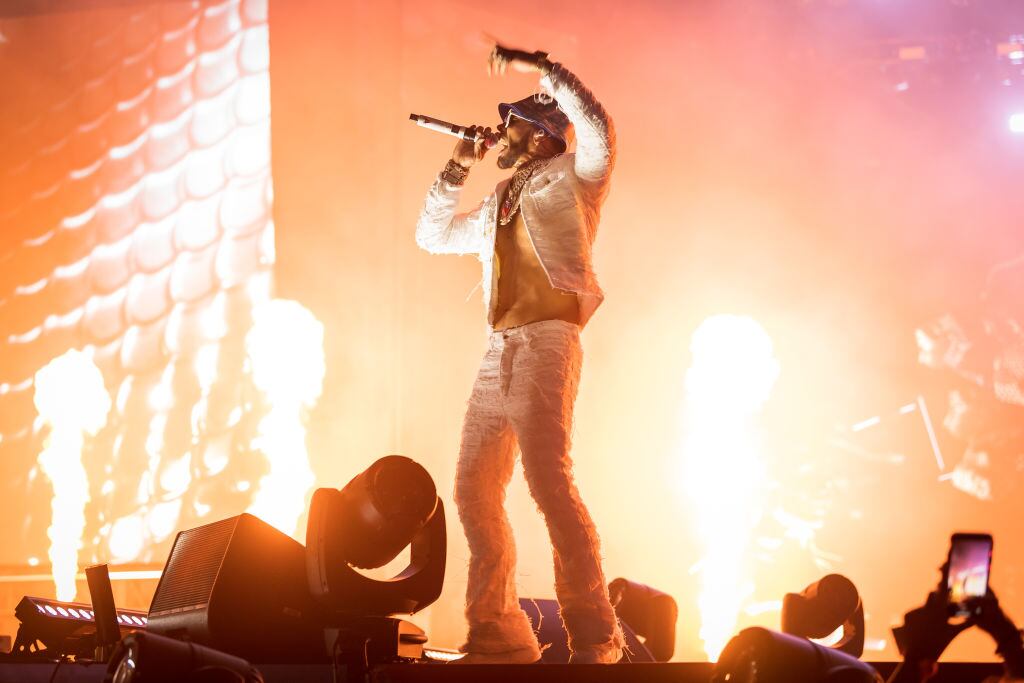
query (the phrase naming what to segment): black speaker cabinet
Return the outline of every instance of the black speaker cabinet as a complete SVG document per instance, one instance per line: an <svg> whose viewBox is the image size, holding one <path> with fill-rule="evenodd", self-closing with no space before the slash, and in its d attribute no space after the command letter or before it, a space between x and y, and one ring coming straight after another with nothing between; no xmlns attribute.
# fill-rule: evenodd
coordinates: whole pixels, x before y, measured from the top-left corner
<svg viewBox="0 0 1024 683"><path fill-rule="evenodd" d="M327 660L323 644L322 623L307 589L304 546L251 514L237 516L178 533L150 606L148 631L205 645L257 662L282 662Z"/></svg>

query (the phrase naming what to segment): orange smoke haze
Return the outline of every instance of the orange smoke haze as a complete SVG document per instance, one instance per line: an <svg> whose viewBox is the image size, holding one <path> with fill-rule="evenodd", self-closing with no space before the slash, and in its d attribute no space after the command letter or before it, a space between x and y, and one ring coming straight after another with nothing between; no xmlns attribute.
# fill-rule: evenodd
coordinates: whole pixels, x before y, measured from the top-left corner
<svg viewBox="0 0 1024 683"><path fill-rule="evenodd" d="M605 104L617 124L618 161L595 248L596 268L608 298L584 333L585 362L577 407L574 453L577 478L601 532L607 571L670 591L680 603L677 659L702 659L699 564L702 553L697 520L680 498L678 458L690 337L703 320L720 312L752 316L769 334L782 372L760 418L767 492L746 559L753 593L742 603L737 625L778 625L778 600L833 570L845 573L862 588L868 616L869 657L896 657L888 628L935 584L951 530L988 527L998 536L993 582L1024 610L1012 568L1024 554L1014 546L1007 506L984 505L941 481L919 414L891 420L896 430L861 443L867 456L834 447L836 427L895 410L925 393L940 433L944 395L915 363L913 325L974 295L989 264L1024 246L1005 220L1022 202L1008 180L1022 160L998 119L992 124L951 93L904 98L893 88L905 77L870 60L872 28L914 31L916 19L887 4L806 12L814 3L526 2L502 7L473 2L387 3L333 10L307 1L276 12L272 34L275 198L279 229L277 276L282 295L302 301L324 322L328 364L325 390L311 427L311 456L320 482L340 485L380 454L399 451L425 463L445 496L450 494L463 409L483 347L484 320L475 258L433 257L417 250L411 233L425 190L450 153L453 141L410 125L409 111L463 123L496 124L496 105L535 91L535 79L521 74L486 78L484 33L527 49L543 49L572 68ZM520 595L552 596L550 554L542 522L518 474L508 500L518 543ZM449 569L442 599L425 618L435 643L460 643L467 555L458 525L451 522ZM470 175L462 205L469 209L503 177L487 158ZM949 657L990 657L989 644L969 632L954 644ZM964 447L946 437L950 459Z"/></svg>

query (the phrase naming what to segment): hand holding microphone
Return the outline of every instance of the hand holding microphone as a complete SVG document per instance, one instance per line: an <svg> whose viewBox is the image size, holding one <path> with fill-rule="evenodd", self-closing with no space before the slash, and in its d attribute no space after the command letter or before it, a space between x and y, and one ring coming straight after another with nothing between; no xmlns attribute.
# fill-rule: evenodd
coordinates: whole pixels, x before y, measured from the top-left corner
<svg viewBox="0 0 1024 683"><path fill-rule="evenodd" d="M468 134L474 136L469 139L465 137L459 140L452 153L452 160L467 169L482 159L491 148L497 144L498 136L494 135L489 127L483 128L473 126L468 129Z"/></svg>
<svg viewBox="0 0 1024 683"><path fill-rule="evenodd" d="M468 168L483 158L487 151L498 144L500 136L487 127L473 126L467 127L454 124L424 115L410 114L409 118L420 126L430 130L460 138L452 155L452 159L464 167Z"/></svg>

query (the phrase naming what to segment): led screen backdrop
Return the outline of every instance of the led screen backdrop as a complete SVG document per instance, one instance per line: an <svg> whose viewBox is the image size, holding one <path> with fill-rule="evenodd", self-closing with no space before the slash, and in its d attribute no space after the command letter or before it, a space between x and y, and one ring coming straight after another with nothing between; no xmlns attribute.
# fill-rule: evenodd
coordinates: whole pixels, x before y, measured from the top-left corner
<svg viewBox="0 0 1024 683"><path fill-rule="evenodd" d="M273 246L267 15L266 1L225 2L169 2L80 5L81 11L32 12L0 19L0 179L0 485L6 509L0 563L8 565L49 564L47 532L60 500L84 508L81 559L161 562L173 532L236 513L251 503L268 463L250 448L265 406L247 371L245 342L256 306L270 299ZM78 454L42 456L48 436L67 431L73 405L48 416L38 400L37 372L70 349L84 349L103 377L90 399L75 368L53 377L55 395L72 397L71 403L109 400L110 406Z"/></svg>

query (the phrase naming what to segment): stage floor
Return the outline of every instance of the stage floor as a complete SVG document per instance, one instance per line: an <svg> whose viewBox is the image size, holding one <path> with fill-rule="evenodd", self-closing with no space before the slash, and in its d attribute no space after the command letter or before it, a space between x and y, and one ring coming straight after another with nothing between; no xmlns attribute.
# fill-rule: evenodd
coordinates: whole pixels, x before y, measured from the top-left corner
<svg viewBox="0 0 1024 683"><path fill-rule="evenodd" d="M713 665L706 663L667 663L663 664L627 664L611 666L593 665L521 665L499 666L480 665L466 666L434 664L402 664L377 667L371 675L372 683L539 683L708 683ZM105 671L105 665L64 663L54 675L54 664L0 662L0 683L102 683ZM260 665L266 683L333 683L331 667L323 665ZM1001 667L995 664L951 663L941 665L933 683L978 683L987 677L1001 674ZM873 664L886 677L895 666L891 661Z"/></svg>

